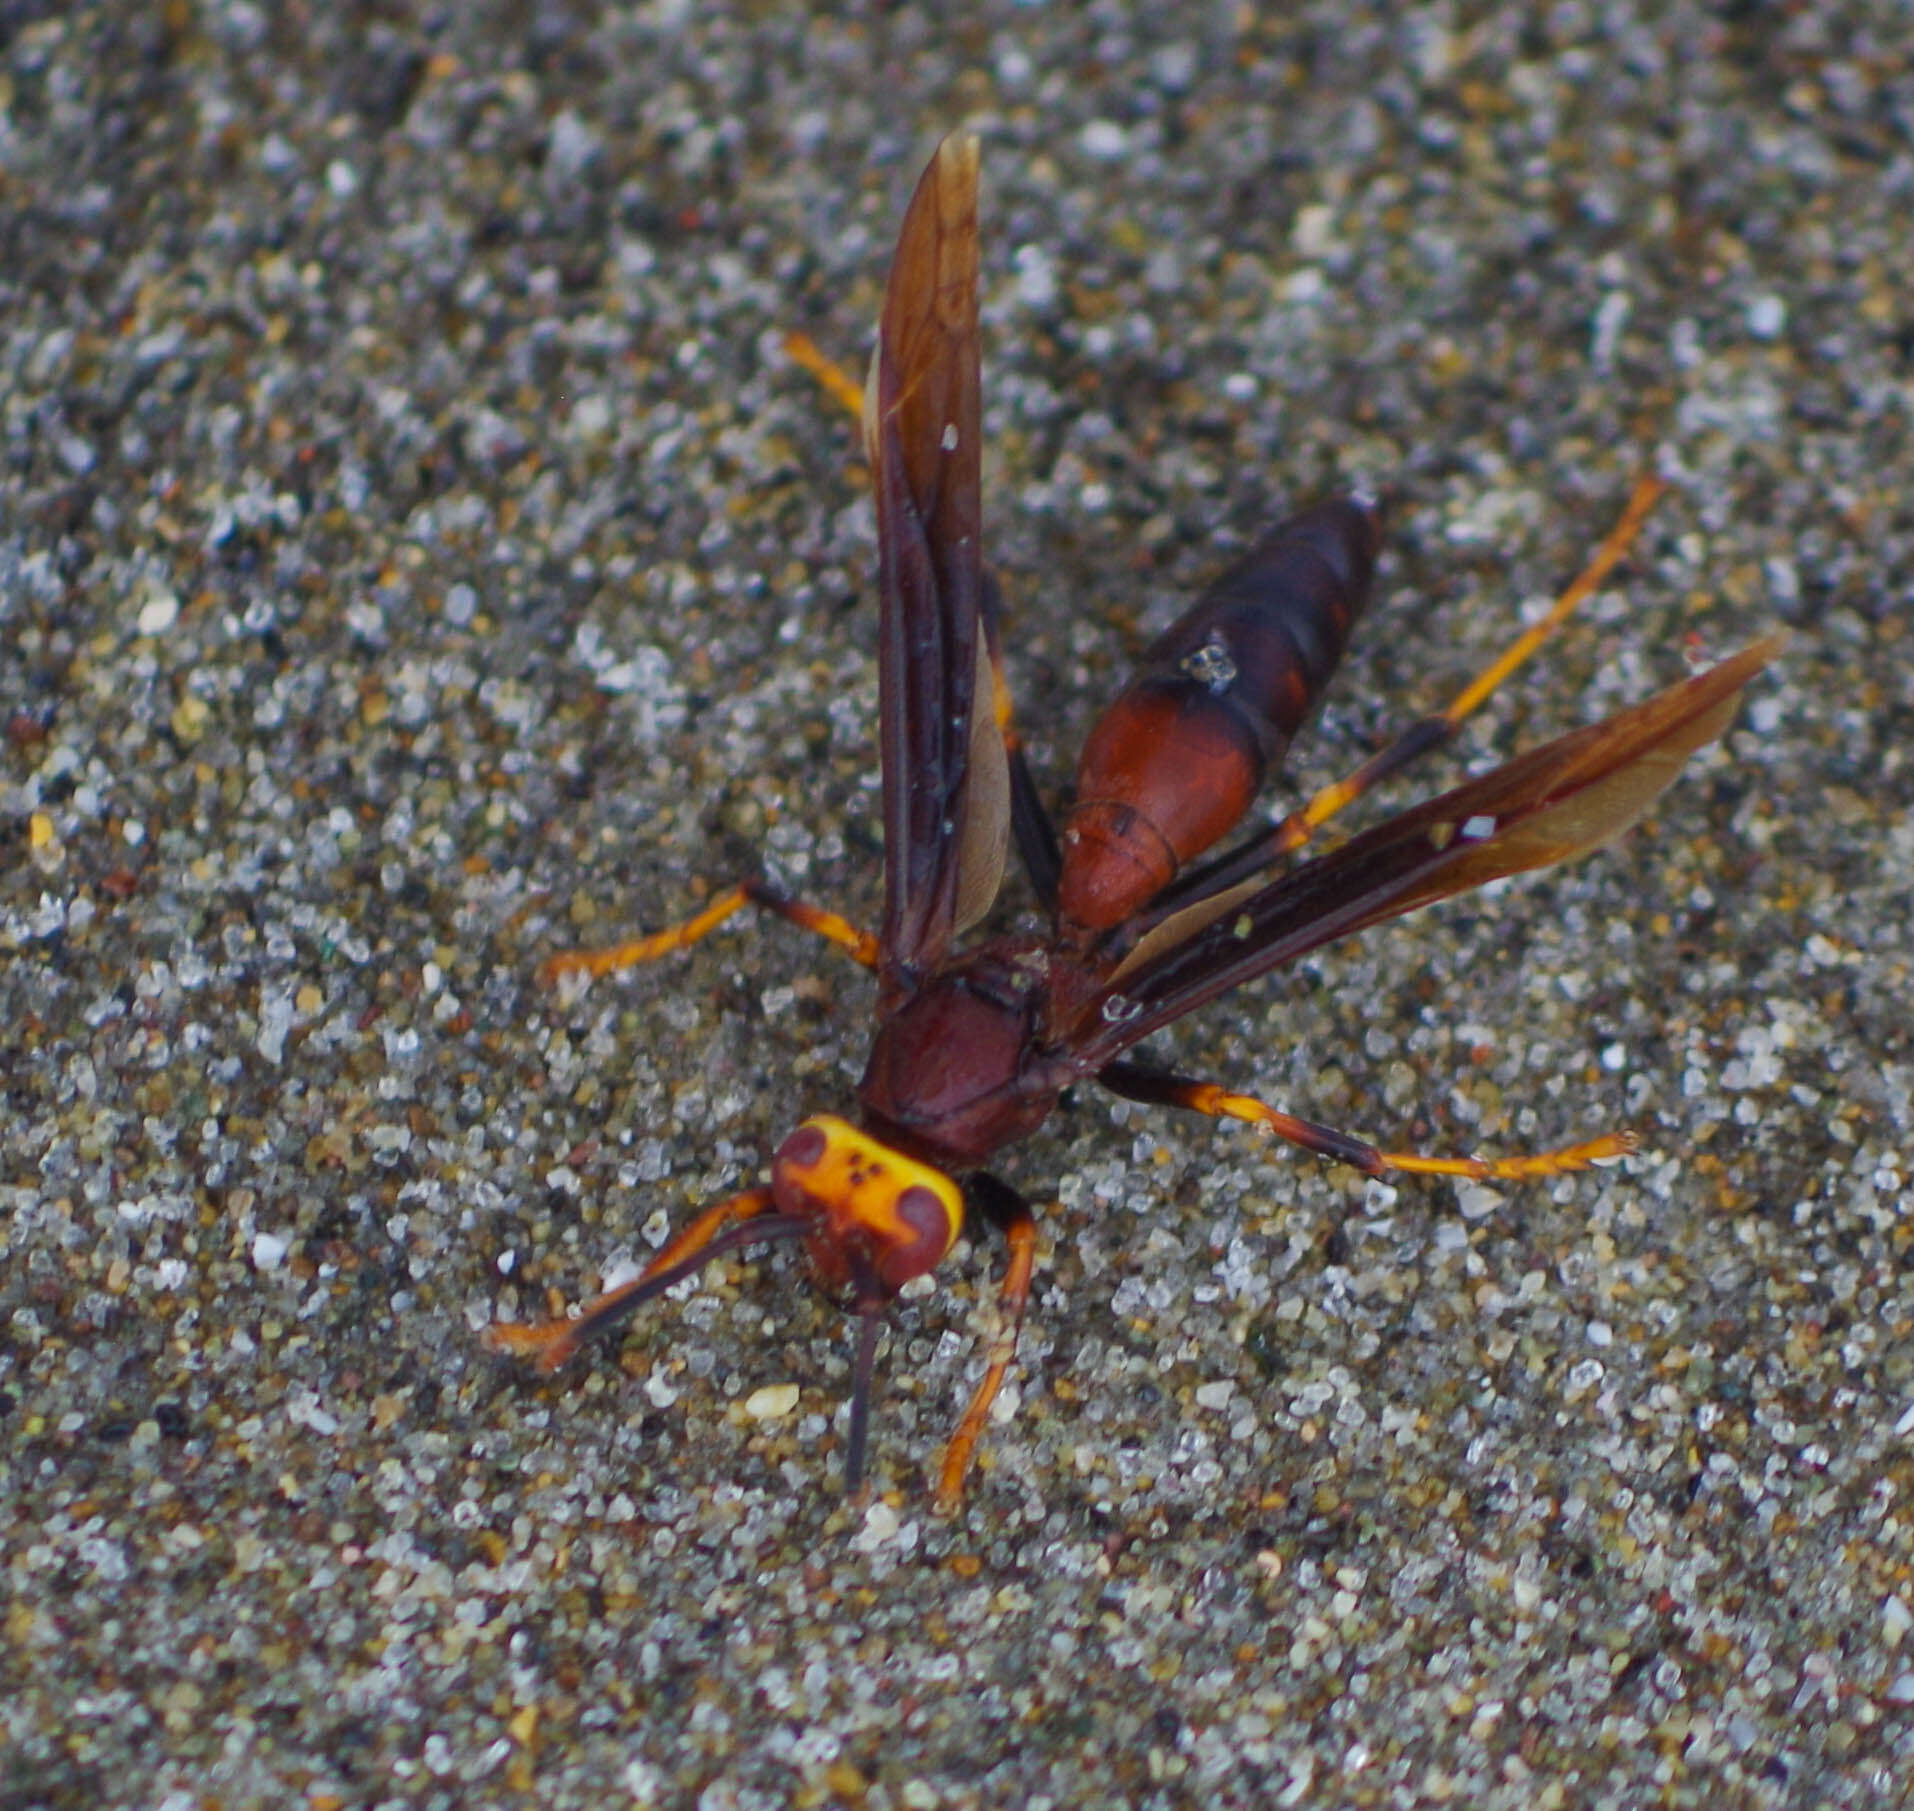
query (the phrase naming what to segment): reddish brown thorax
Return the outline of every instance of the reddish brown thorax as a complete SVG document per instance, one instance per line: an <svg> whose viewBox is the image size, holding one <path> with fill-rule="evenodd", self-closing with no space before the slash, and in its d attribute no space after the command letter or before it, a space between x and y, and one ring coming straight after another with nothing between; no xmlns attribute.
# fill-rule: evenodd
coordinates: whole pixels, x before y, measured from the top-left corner
<svg viewBox="0 0 1914 1811"><path fill-rule="evenodd" d="M978 1167L996 1150L1036 1129L1055 1103L1057 1085L1044 1085L1039 1057L1039 1021L1050 983L1051 955L1034 939L1006 939L981 948L938 975L880 1025L858 1093L867 1118L882 1135L938 1165L960 1171Z"/></svg>

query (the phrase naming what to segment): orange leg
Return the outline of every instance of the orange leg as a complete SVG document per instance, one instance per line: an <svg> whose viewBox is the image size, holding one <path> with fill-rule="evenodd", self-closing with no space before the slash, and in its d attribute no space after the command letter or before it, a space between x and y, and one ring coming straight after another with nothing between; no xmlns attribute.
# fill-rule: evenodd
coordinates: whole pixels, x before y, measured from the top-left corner
<svg viewBox="0 0 1914 1811"><path fill-rule="evenodd" d="M761 880L748 880L720 894L700 912L677 925L601 948L560 951L547 959L538 970L541 983L551 986L572 975L595 978L647 963L692 945L745 907L755 904L840 945L866 968L878 966L878 941L837 914L783 897ZM862 387L829 358L804 333L792 331L785 339L786 355L811 374L834 399L861 418ZM1000 714L1008 709L1006 693L996 704Z"/></svg>
<svg viewBox="0 0 1914 1811"><path fill-rule="evenodd" d="M698 1216L653 1257L638 1276L588 1302L576 1317L535 1324L495 1323L482 1333L484 1344L492 1351L532 1359L541 1373L551 1374L568 1362L586 1342L605 1333L645 1301L661 1292L656 1279L693 1259L729 1228L769 1212L774 1204L771 1189L761 1186L721 1201Z"/></svg>
<svg viewBox="0 0 1914 1811"><path fill-rule="evenodd" d="M1030 1291L1036 1246L1036 1224L1027 1203L992 1178L973 1178L971 1188L987 1182L997 1193L986 1209L1003 1227L1010 1252L999 1292L999 1328L993 1340L985 1373L944 1453L935 1499L939 1512L948 1513L958 1506L976 1448L1015 1353Z"/></svg>
<svg viewBox="0 0 1914 1811"><path fill-rule="evenodd" d="M1228 1092L1217 1085L1149 1071L1119 1062L1099 1073L1098 1081L1122 1097L1146 1103L1180 1107L1220 1118L1228 1117L1259 1125L1283 1140L1321 1156L1347 1163L1373 1176L1393 1172L1446 1175L1482 1180L1530 1180L1583 1170L1600 1161L1625 1155L1637 1147L1632 1132L1612 1133L1574 1145L1503 1159L1427 1157L1412 1153L1386 1151L1343 1132L1280 1112L1250 1096Z"/></svg>
<svg viewBox="0 0 1914 1811"><path fill-rule="evenodd" d="M799 330L786 334L783 344L787 356L815 379L826 392L860 422L863 414L863 386L823 352L808 335Z"/></svg>
<svg viewBox="0 0 1914 1811"><path fill-rule="evenodd" d="M720 894L699 913L675 926L599 949L560 951L540 965L539 980L550 986L572 975L594 978L650 962L695 944L748 905L756 905L840 945L864 966L875 969L878 959L878 940L836 914L781 895L761 880L746 880Z"/></svg>

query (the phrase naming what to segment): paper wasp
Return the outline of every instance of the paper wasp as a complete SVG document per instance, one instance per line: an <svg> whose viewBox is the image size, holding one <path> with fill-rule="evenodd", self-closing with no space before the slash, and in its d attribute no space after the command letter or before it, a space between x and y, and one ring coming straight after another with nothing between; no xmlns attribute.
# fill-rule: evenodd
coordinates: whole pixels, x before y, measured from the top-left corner
<svg viewBox="0 0 1914 1811"><path fill-rule="evenodd" d="M1620 557L1658 487L1646 483L1590 572L1477 683L1342 782L1219 858L1204 857L1241 819L1329 679L1364 601L1382 534L1379 508L1361 496L1329 502L1288 520L1222 575L1157 643L1090 735L1061 834L1045 812L1011 722L994 589L981 556L977 141L946 139L917 186L900 232L863 404L864 441L876 492L885 909L877 936L747 879L684 924L606 951L556 957L547 971L598 973L679 950L752 903L835 940L877 973L879 1019L853 1122L827 1115L805 1120L775 1151L770 1181L710 1207L666 1245L638 1278L595 1299L574 1319L488 1329L493 1349L532 1356L547 1371L722 1253L776 1241L800 1241L818 1281L859 1318L846 1457L847 1485L862 1480L879 1320L902 1287L936 1267L959 1237L967 1204L1007 1235L1001 1335L943 1460L938 1497L953 1503L1009 1363L1031 1285L1037 1233L1029 1204L980 1166L1042 1123L1067 1087L1094 1080L1124 1098L1252 1121L1301 1148L1362 1168L1518 1180L1572 1171L1631 1148L1625 1133L1526 1157L1436 1158L1394 1152L1129 1057L1139 1040L1234 987L1334 940L1465 889L1594 850L1636 821L1696 749L1724 733L1743 687L1779 647L1772 637L1604 722L1569 733L1273 877L1271 867L1353 799L1450 734ZM992 906L1013 838L1050 930L960 941Z"/></svg>

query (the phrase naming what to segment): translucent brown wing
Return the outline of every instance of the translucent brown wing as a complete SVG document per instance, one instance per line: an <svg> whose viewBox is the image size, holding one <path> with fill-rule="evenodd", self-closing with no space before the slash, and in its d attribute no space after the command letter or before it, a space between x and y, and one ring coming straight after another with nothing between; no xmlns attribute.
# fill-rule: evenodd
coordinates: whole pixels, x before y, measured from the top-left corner
<svg viewBox="0 0 1914 1811"><path fill-rule="evenodd" d="M886 878L882 973L886 994L895 1001L943 961L956 934L987 911L1001 878L1009 821L1007 760L991 701L989 667L980 620L984 584L980 542L980 416L977 312L979 147L969 134L946 138L917 186L900 231L865 397L865 438L875 486L879 547L881 731Z"/></svg>
<svg viewBox="0 0 1914 1811"><path fill-rule="evenodd" d="M1153 931L1089 999L1071 1030L1073 1068L1091 1074L1149 1033L1229 989L1338 938L1497 878L1571 859L1613 839L1640 817L1695 750L1724 733L1744 686L1779 650L1783 638L1770 637L1628 711L1561 737L1388 821L1260 888L1252 882L1191 906Z"/></svg>

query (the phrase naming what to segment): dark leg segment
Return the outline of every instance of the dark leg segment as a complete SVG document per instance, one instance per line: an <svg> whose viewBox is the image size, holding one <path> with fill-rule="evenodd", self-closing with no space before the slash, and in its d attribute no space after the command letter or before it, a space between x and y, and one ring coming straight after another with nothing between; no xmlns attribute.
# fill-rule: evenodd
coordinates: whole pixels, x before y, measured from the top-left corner
<svg viewBox="0 0 1914 1811"><path fill-rule="evenodd" d="M1012 832L1034 892L1045 910L1054 910L1062 864L1058 834L1041 800L1014 722L1012 699L1005 672L1001 633L1002 597L995 575L985 568L981 613L993 689L992 706L1008 760Z"/></svg>

